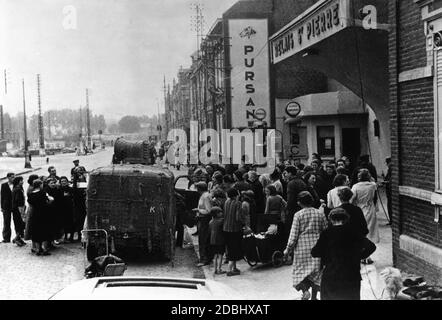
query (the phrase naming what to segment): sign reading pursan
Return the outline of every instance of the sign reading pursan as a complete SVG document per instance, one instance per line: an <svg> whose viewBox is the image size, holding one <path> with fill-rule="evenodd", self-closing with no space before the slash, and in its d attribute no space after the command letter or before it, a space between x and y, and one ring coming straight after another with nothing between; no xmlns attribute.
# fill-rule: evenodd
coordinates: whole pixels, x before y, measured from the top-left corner
<svg viewBox="0 0 442 320"><path fill-rule="evenodd" d="M310 8L311 12L306 12L287 26L286 30L278 33L271 38L271 46L272 62L275 64L313 45L338 32L348 27L350 15L349 8L349 0L331 0L319 2L317 6Z"/></svg>
<svg viewBox="0 0 442 320"><path fill-rule="evenodd" d="M247 127L255 121L265 121L269 122L270 108L269 63L269 58L267 42L268 36L268 24L267 19L233 19L229 20L230 50L231 78L232 95L231 104L231 122L233 128L240 128Z"/></svg>

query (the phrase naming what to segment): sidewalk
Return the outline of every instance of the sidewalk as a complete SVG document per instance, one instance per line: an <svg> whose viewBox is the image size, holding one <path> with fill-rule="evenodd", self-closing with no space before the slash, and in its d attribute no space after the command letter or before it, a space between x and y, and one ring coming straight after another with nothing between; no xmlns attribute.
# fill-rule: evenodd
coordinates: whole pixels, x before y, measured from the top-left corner
<svg viewBox="0 0 442 320"><path fill-rule="evenodd" d="M292 286L292 265L286 265L276 268L259 264L252 268L243 260L236 263L241 272L241 276L229 277L225 275L214 275L214 269L213 265L203 267L204 274L207 279L218 281L229 286L237 291L244 299L251 300L255 299L260 300L300 300L301 296ZM379 278L379 273L387 267L392 266L392 236L391 227L386 225L387 221L381 205L378 214L378 221L381 240L377 247L376 252L371 256L375 263L367 266L361 264L361 274L362 278L361 287L361 300L376 300L381 298L384 287L383 281ZM186 238L191 236L197 256L199 256L198 247L198 238L190 235L196 231L196 227L192 228L188 228ZM386 200L381 191L382 201L386 208ZM227 270L226 263L223 270Z"/></svg>

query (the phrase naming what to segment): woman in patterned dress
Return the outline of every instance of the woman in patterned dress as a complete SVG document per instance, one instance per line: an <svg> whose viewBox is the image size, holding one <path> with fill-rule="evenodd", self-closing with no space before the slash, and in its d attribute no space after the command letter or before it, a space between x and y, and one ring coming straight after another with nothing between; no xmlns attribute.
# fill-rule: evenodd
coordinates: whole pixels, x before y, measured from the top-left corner
<svg viewBox="0 0 442 320"><path fill-rule="evenodd" d="M305 191L298 194L298 204L302 209L295 213L287 246L284 252L285 258L289 255L291 251L294 251L293 268L293 287L298 291L302 291L302 300L309 300L311 295L312 300L316 300L316 295L320 284L321 272L321 259L311 257L311 250L315 245L322 231L326 229L327 225L327 221L325 215L313 207L313 198L309 192ZM310 287L312 288L312 296L309 291Z"/></svg>

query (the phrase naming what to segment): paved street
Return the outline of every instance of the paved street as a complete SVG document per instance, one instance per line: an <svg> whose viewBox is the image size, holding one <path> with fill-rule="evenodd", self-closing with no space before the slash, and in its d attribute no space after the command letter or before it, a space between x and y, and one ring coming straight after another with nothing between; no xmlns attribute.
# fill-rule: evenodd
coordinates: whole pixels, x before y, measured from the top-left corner
<svg viewBox="0 0 442 320"><path fill-rule="evenodd" d="M0 244L0 263L1 269L0 280L3 285L0 288L0 299L45 299L70 283L77 280L82 279L84 269L87 264L84 253L79 244L65 244L56 249L50 257L37 257L31 254L29 245L20 249L12 244ZM285 299L299 299L300 295L292 288L292 266L283 266L277 269L271 266L261 265L252 268L244 261L239 262L238 266L242 273L240 277L213 276L213 266L201 268L195 268L197 259L196 252L198 248L197 237L190 236L196 229L192 228L187 231L186 237L189 242L194 242L195 247L188 246L184 249L177 249L174 264L145 261L127 261L128 267L125 275L169 276L205 278L214 279L230 286L246 299L262 299L266 300ZM381 236L381 240L373 257L375 265L362 267L362 298L368 300L379 299L384 285L379 277L379 272L384 268L392 265L391 241L391 228L385 225L387 221L381 207L378 214ZM108 164L111 158L112 150L108 149L89 156L83 156L79 157L81 165L85 166L88 170ZM72 161L75 155L52 155L49 165L54 165L59 175L68 175L72 166ZM22 171L23 159L0 158L1 169L5 169L4 164L8 164L7 170ZM33 167L41 167L35 174L47 174L47 166L45 159L33 158ZM176 176L186 174L187 169L183 167L180 171L172 170ZM383 206L387 206L385 197L381 191ZM185 184L185 180L181 180L181 187ZM26 180L30 173L24 175Z"/></svg>
<svg viewBox="0 0 442 320"><path fill-rule="evenodd" d="M12 244L0 244L0 284L0 299L46 299L72 282L83 278L83 273L87 263L83 250L79 244L64 244L53 251L51 256L43 257L38 257L30 253L30 243L26 246L20 248ZM124 275L135 275L204 278L203 270L195 267L197 258L194 251L191 247L186 249L177 249L174 264L145 261L126 261L129 267ZM80 164L85 166L88 170L110 164L113 150L109 149L89 156L79 156ZM51 156L49 165L55 165L59 176L70 174L70 170L73 165L72 160L77 157L73 154L65 154L63 155ZM6 171L12 171L16 172L23 171L24 160L20 158L0 158L0 169ZM33 167L42 167L33 173L41 175L47 175L47 167L45 159L34 157L32 161ZM0 231L3 226L3 222L0 218ZM25 182L30 173L24 175Z"/></svg>

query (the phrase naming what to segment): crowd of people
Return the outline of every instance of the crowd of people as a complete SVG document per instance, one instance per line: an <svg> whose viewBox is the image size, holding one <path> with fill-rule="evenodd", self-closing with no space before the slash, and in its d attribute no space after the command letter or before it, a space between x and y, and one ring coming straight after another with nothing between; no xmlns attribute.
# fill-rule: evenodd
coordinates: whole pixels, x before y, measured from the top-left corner
<svg viewBox="0 0 442 320"><path fill-rule="evenodd" d="M11 229L11 216L15 227L15 237L11 240L15 245L22 247L26 245L26 241L32 241L31 252L39 256L51 255L50 250L63 243L76 242L81 241L81 232L86 216L86 189L79 184L86 181L86 169L79 165L79 160L75 160L70 177L63 176L59 177L54 166L49 167L47 176L30 175L27 181L28 186L25 192L23 176L17 176L12 172L7 174L7 181L1 185L1 208L3 215L3 243L10 243L12 234Z"/></svg>
<svg viewBox="0 0 442 320"><path fill-rule="evenodd" d="M255 167L244 163L240 165L222 165L190 166L188 174L191 179L188 188L198 191L200 196L198 206L195 210L197 222L197 230L193 235L198 237L200 259L198 266L210 265L214 261L214 274L240 275L241 271L237 267L236 262L244 258L242 242L244 237L251 235L264 235L277 232L283 235L285 246L284 255L288 262L293 264L293 285L295 289L302 292L303 299L316 299L317 292L321 291L321 299L358 299L360 295L360 264L373 264L370 256L374 251L379 240L378 222L376 216L377 210L377 171L367 156L361 156L358 165L353 165L347 157L324 164L318 154L313 154L313 160L306 166L297 161L286 162L278 165L271 174L258 174ZM228 264L228 271L222 270L223 261ZM182 239L176 242L182 245Z"/></svg>

